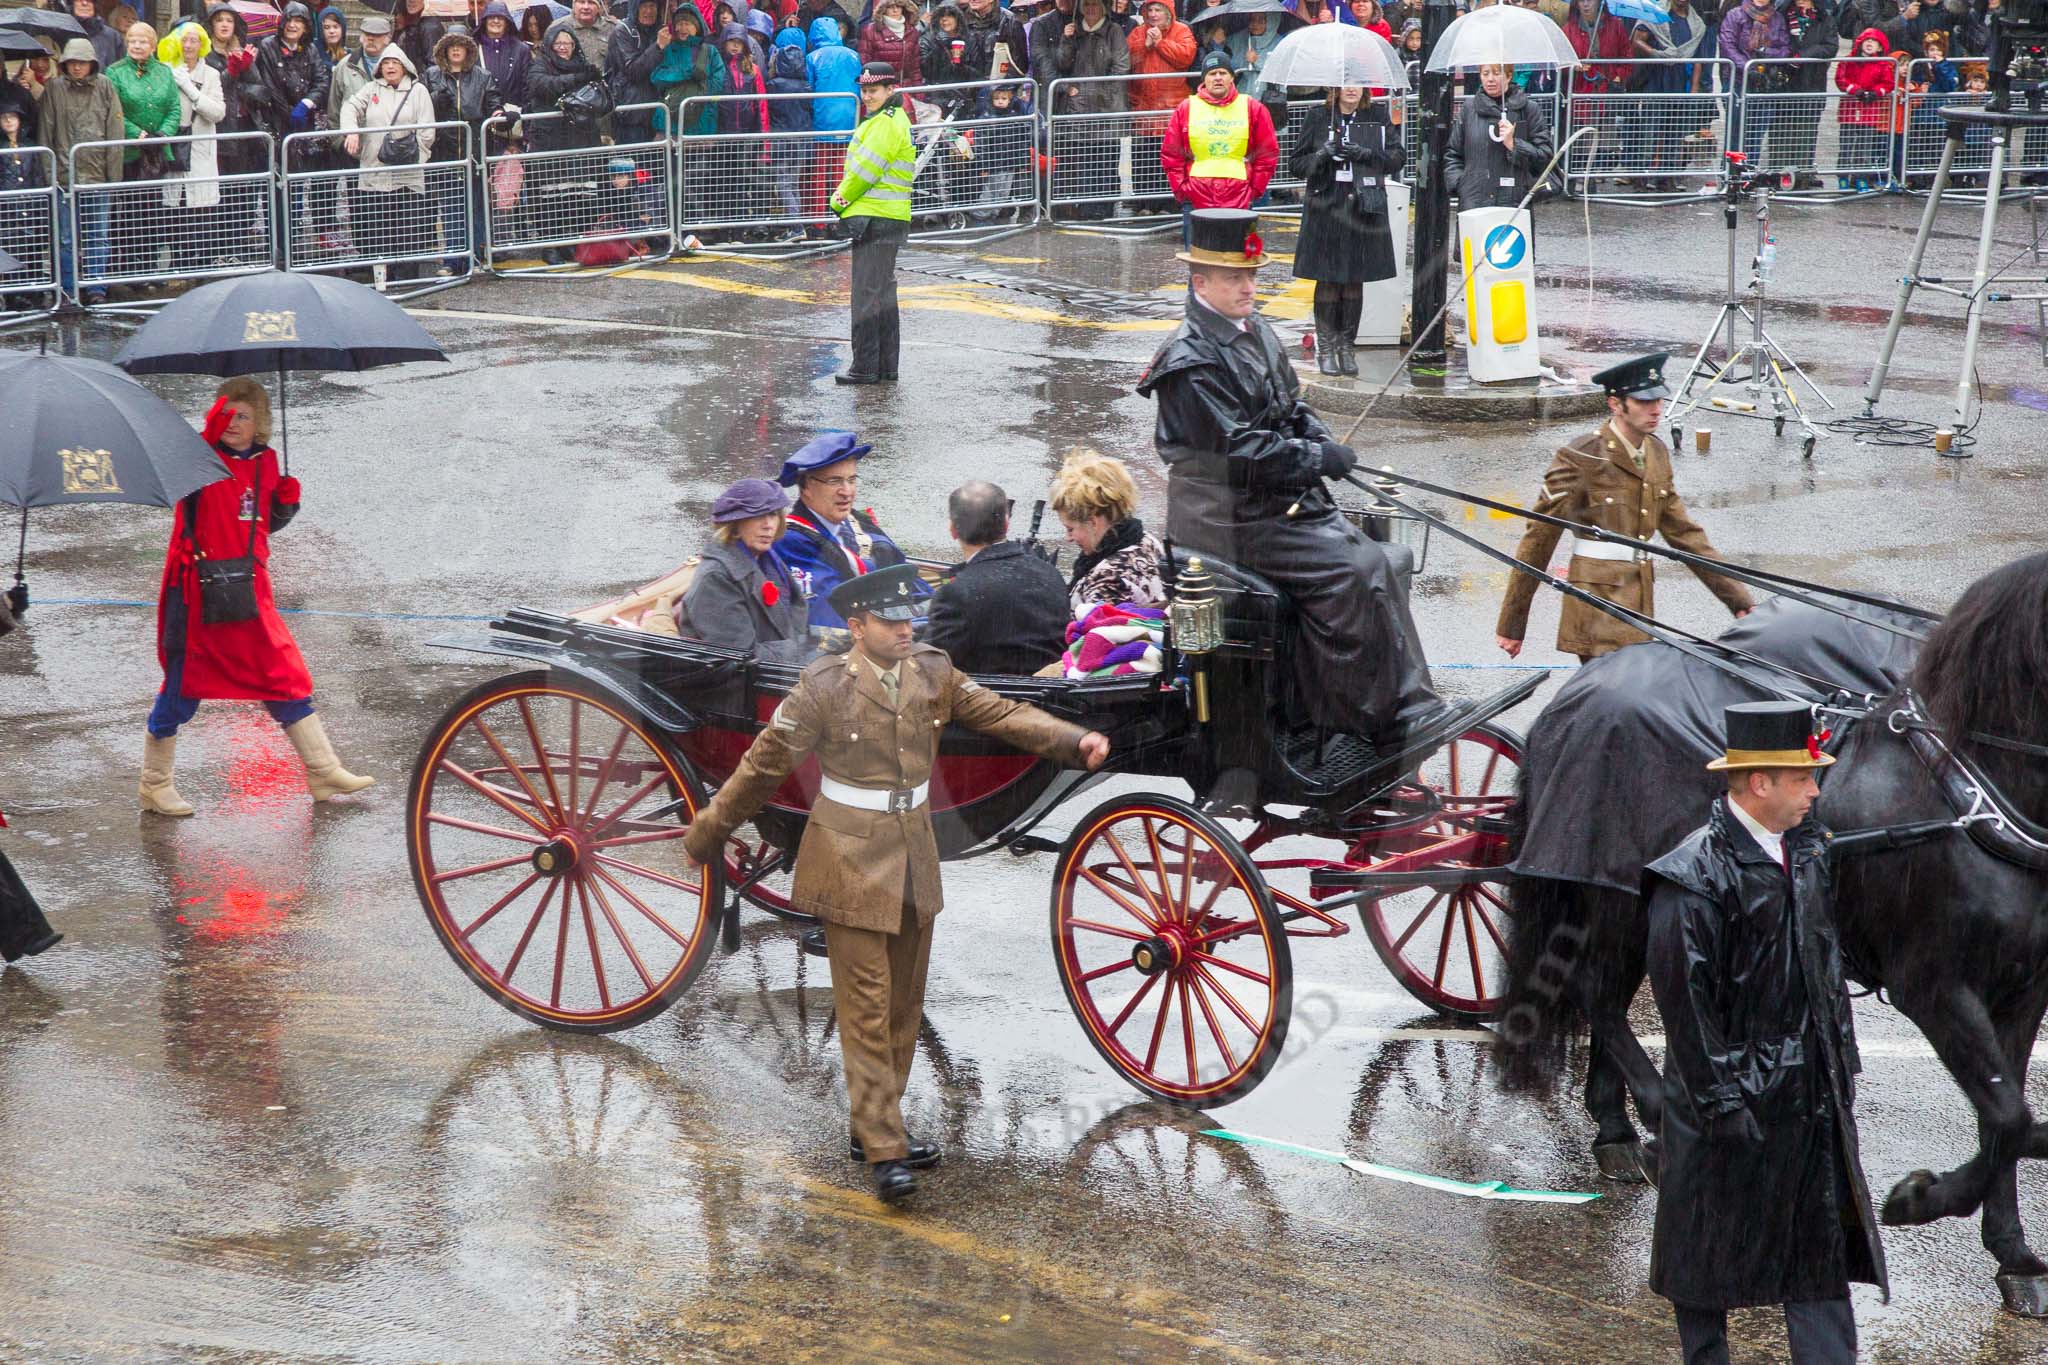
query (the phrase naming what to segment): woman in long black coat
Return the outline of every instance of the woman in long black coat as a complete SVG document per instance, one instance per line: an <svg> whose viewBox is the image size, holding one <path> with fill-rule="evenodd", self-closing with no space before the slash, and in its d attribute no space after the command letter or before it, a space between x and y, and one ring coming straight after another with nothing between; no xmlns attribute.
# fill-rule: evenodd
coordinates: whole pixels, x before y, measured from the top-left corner
<svg viewBox="0 0 2048 1365"><path fill-rule="evenodd" d="M1363 309L1363 284L1397 275L1396 248L1389 219L1385 181L1406 164L1398 132L1358 86L1332 91L1324 108L1310 113L1290 161L1290 171L1305 181L1304 207L1294 266L1295 277L1315 281L1314 306L1319 371L1324 374L1358 374L1353 348Z"/></svg>
<svg viewBox="0 0 2048 1365"><path fill-rule="evenodd" d="M52 929L34 898L4 854L0 852L0 961L13 962L24 956L40 954L63 937ZM0 594L0 636L9 633L15 624L5 596Z"/></svg>

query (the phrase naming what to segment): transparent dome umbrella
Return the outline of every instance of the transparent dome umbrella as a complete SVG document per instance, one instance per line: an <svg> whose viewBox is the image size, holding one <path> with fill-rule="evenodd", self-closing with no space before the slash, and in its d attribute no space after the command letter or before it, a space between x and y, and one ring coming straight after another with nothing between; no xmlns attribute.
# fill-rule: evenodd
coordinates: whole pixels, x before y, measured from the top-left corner
<svg viewBox="0 0 2048 1365"><path fill-rule="evenodd" d="M1358 86L1402 91L1410 86L1402 63L1392 46L1375 32L1349 24L1330 23L1304 27L1282 39L1267 56L1257 75L1267 86L1331 88Z"/></svg>
<svg viewBox="0 0 2048 1365"><path fill-rule="evenodd" d="M1579 59L1558 24L1535 10L1511 5L1497 4L1459 16L1445 30L1428 56L1427 71L1440 71L1491 64L1560 68L1576 67Z"/></svg>

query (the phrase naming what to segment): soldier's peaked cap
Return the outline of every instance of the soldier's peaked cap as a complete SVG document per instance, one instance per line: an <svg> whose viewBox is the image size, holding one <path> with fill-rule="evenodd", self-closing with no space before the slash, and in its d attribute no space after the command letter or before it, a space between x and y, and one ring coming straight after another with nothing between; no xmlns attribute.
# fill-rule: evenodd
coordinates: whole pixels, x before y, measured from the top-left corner
<svg viewBox="0 0 2048 1365"><path fill-rule="evenodd" d="M1617 397L1632 397L1643 400L1668 397L1672 394L1665 379L1664 370L1669 357L1668 352L1659 352L1625 361L1593 374L1590 378L1610 395Z"/></svg>
<svg viewBox="0 0 2048 1365"><path fill-rule="evenodd" d="M927 593L915 564L901 564L844 580L832 590L828 599L833 610L845 619L860 614L891 622L912 621L923 615Z"/></svg>

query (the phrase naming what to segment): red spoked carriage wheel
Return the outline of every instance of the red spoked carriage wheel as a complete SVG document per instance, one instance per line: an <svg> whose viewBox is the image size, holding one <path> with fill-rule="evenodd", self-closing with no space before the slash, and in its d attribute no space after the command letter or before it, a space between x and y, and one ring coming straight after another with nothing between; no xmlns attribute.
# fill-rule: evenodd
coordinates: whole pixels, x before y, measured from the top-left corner
<svg viewBox="0 0 2048 1365"><path fill-rule="evenodd" d="M537 670L483 683L456 702L424 744L412 779L407 839L416 885L436 935L469 977L506 1008L552 1028L584 1032L623 1030L660 1013L688 986L709 956L720 895L715 871L694 869L681 841L704 798L692 773L665 741L621 703L562 675ZM680 799L681 809L656 819L656 812Z"/></svg>
<svg viewBox="0 0 2048 1365"><path fill-rule="evenodd" d="M1360 912L1367 934L1384 963L1409 993L1444 1016L1480 1021L1495 1016L1504 998L1507 904L1500 890L1505 879L1467 880L1462 877L1402 890L1360 903ZM1432 812L1428 820L1384 834L1366 833L1350 849L1349 860L1359 871L1442 869L1459 875L1508 862L1506 820L1515 799L1522 754L1522 740L1514 731L1487 722L1466 732L1423 764L1417 793Z"/></svg>
<svg viewBox="0 0 2048 1365"><path fill-rule="evenodd" d="M1281 1056L1291 1009L1291 957L1282 924L1258 867L1225 828L1184 801L1150 795L1112 798L1080 821L1062 849L1053 887L1051 921L1056 958L1066 996L1099 1054L1138 1088L1157 1098L1186 1105L1221 1104L1250 1092Z"/></svg>

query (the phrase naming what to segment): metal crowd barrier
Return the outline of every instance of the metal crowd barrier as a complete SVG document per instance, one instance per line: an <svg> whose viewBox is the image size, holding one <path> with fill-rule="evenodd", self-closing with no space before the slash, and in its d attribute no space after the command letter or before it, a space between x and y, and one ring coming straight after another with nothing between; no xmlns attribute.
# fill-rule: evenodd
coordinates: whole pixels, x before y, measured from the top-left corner
<svg viewBox="0 0 2048 1365"><path fill-rule="evenodd" d="M857 96L837 92L701 96L683 102L678 121L684 131L712 118L720 131L701 134L687 133L677 139L678 228L706 239L793 247L809 238L816 250L838 250L843 243L828 201L842 176L850 130L817 131L811 126L819 106L857 107Z"/></svg>
<svg viewBox="0 0 2048 1365"><path fill-rule="evenodd" d="M612 144L598 143L596 127L576 133L560 113L491 119L485 123L481 187L486 226L484 245L490 268L497 273L528 273L584 259L594 266L612 268L670 257L675 249L676 225L675 145L665 133ZM624 117L652 119L663 104L644 103L616 107L611 115L615 129ZM550 146L563 136L589 136L588 145ZM512 264L537 252L543 255L541 263ZM507 143L516 122L520 142Z"/></svg>
<svg viewBox="0 0 2048 1365"><path fill-rule="evenodd" d="M1075 220L1102 227L1117 219L1112 231L1159 231L1179 218L1160 158L1160 147L1172 110L1129 110L1129 96L1132 85L1165 81L1192 87L1193 76L1130 75L1093 78L1062 78L1049 83L1041 110L1047 129L1046 213L1049 219L1060 222L1063 209ZM1095 92L1111 107L1086 113L1073 104Z"/></svg>
<svg viewBox="0 0 2048 1365"><path fill-rule="evenodd" d="M1906 86L1897 93L1905 132L1900 164L1896 169L1896 184L1912 193L1928 191L1941 156L1949 125L1937 113L1942 107L1980 107L1989 100L1989 92L1939 91L1932 88L1937 74L1936 64L1923 59L1911 63ZM1967 125L1951 171L1952 181L1964 189L1981 187L1989 172L1993 134L1989 126ZM2048 173L2048 129L2016 128L2008 131L2006 166L2008 173ZM2005 192L2015 193L2009 179Z"/></svg>
<svg viewBox="0 0 2048 1365"><path fill-rule="evenodd" d="M20 268L0 273L0 327L37 319L55 311L61 301L59 262L59 215L61 210L54 155L49 148L37 146L0 154L17 158L30 188L0 191L0 248L20 262Z"/></svg>
<svg viewBox="0 0 2048 1365"><path fill-rule="evenodd" d="M114 141L76 144L69 152L70 185L65 220L74 297L115 286L148 287L269 270L278 258L275 207L272 193L273 145L267 133L252 133L152 139L147 146L174 155L179 168L158 178L99 184L78 184L78 157L109 148L139 153L138 143ZM193 151L206 148L214 151L216 168L211 175L191 173ZM142 160L125 161L124 176L137 175Z"/></svg>
<svg viewBox="0 0 2048 1365"><path fill-rule="evenodd" d="M281 192L287 207L282 262L287 271L363 272L377 286L404 298L466 281L473 272L473 205L476 183L468 125L458 121L401 124L372 130L294 133L281 142ZM409 132L418 136L426 161L388 166L378 159L387 137ZM359 138L359 155L347 151L349 137Z"/></svg>
<svg viewBox="0 0 2048 1365"><path fill-rule="evenodd" d="M913 121L913 140L918 149L912 204L913 240L938 245L983 242L1034 226L1040 218L1036 120L1028 81L1014 79L904 88L902 94ZM995 115L988 98L999 87L1024 98L1013 102L1010 113Z"/></svg>
<svg viewBox="0 0 2048 1365"><path fill-rule="evenodd" d="M1741 72L1739 95L1731 112L1734 129L1729 148L1743 151L1751 167L1794 179L1786 198L1817 201L1883 191L1893 185L1894 134L1899 109L1896 95L1867 101L1848 96L1834 83L1834 59L1785 59L1749 62Z"/></svg>
<svg viewBox="0 0 2048 1365"><path fill-rule="evenodd" d="M1656 84L1687 88L1627 91L1606 83L1588 90L1574 71L1564 83L1562 102L1568 126L1553 125L1559 142L1585 127L1596 127L1599 136L1573 145L1562 165L1567 191L1595 198L1630 200L1695 197L1715 190L1723 183L1734 67L1722 59L1657 58L1630 62L1636 73L1647 72Z"/></svg>

